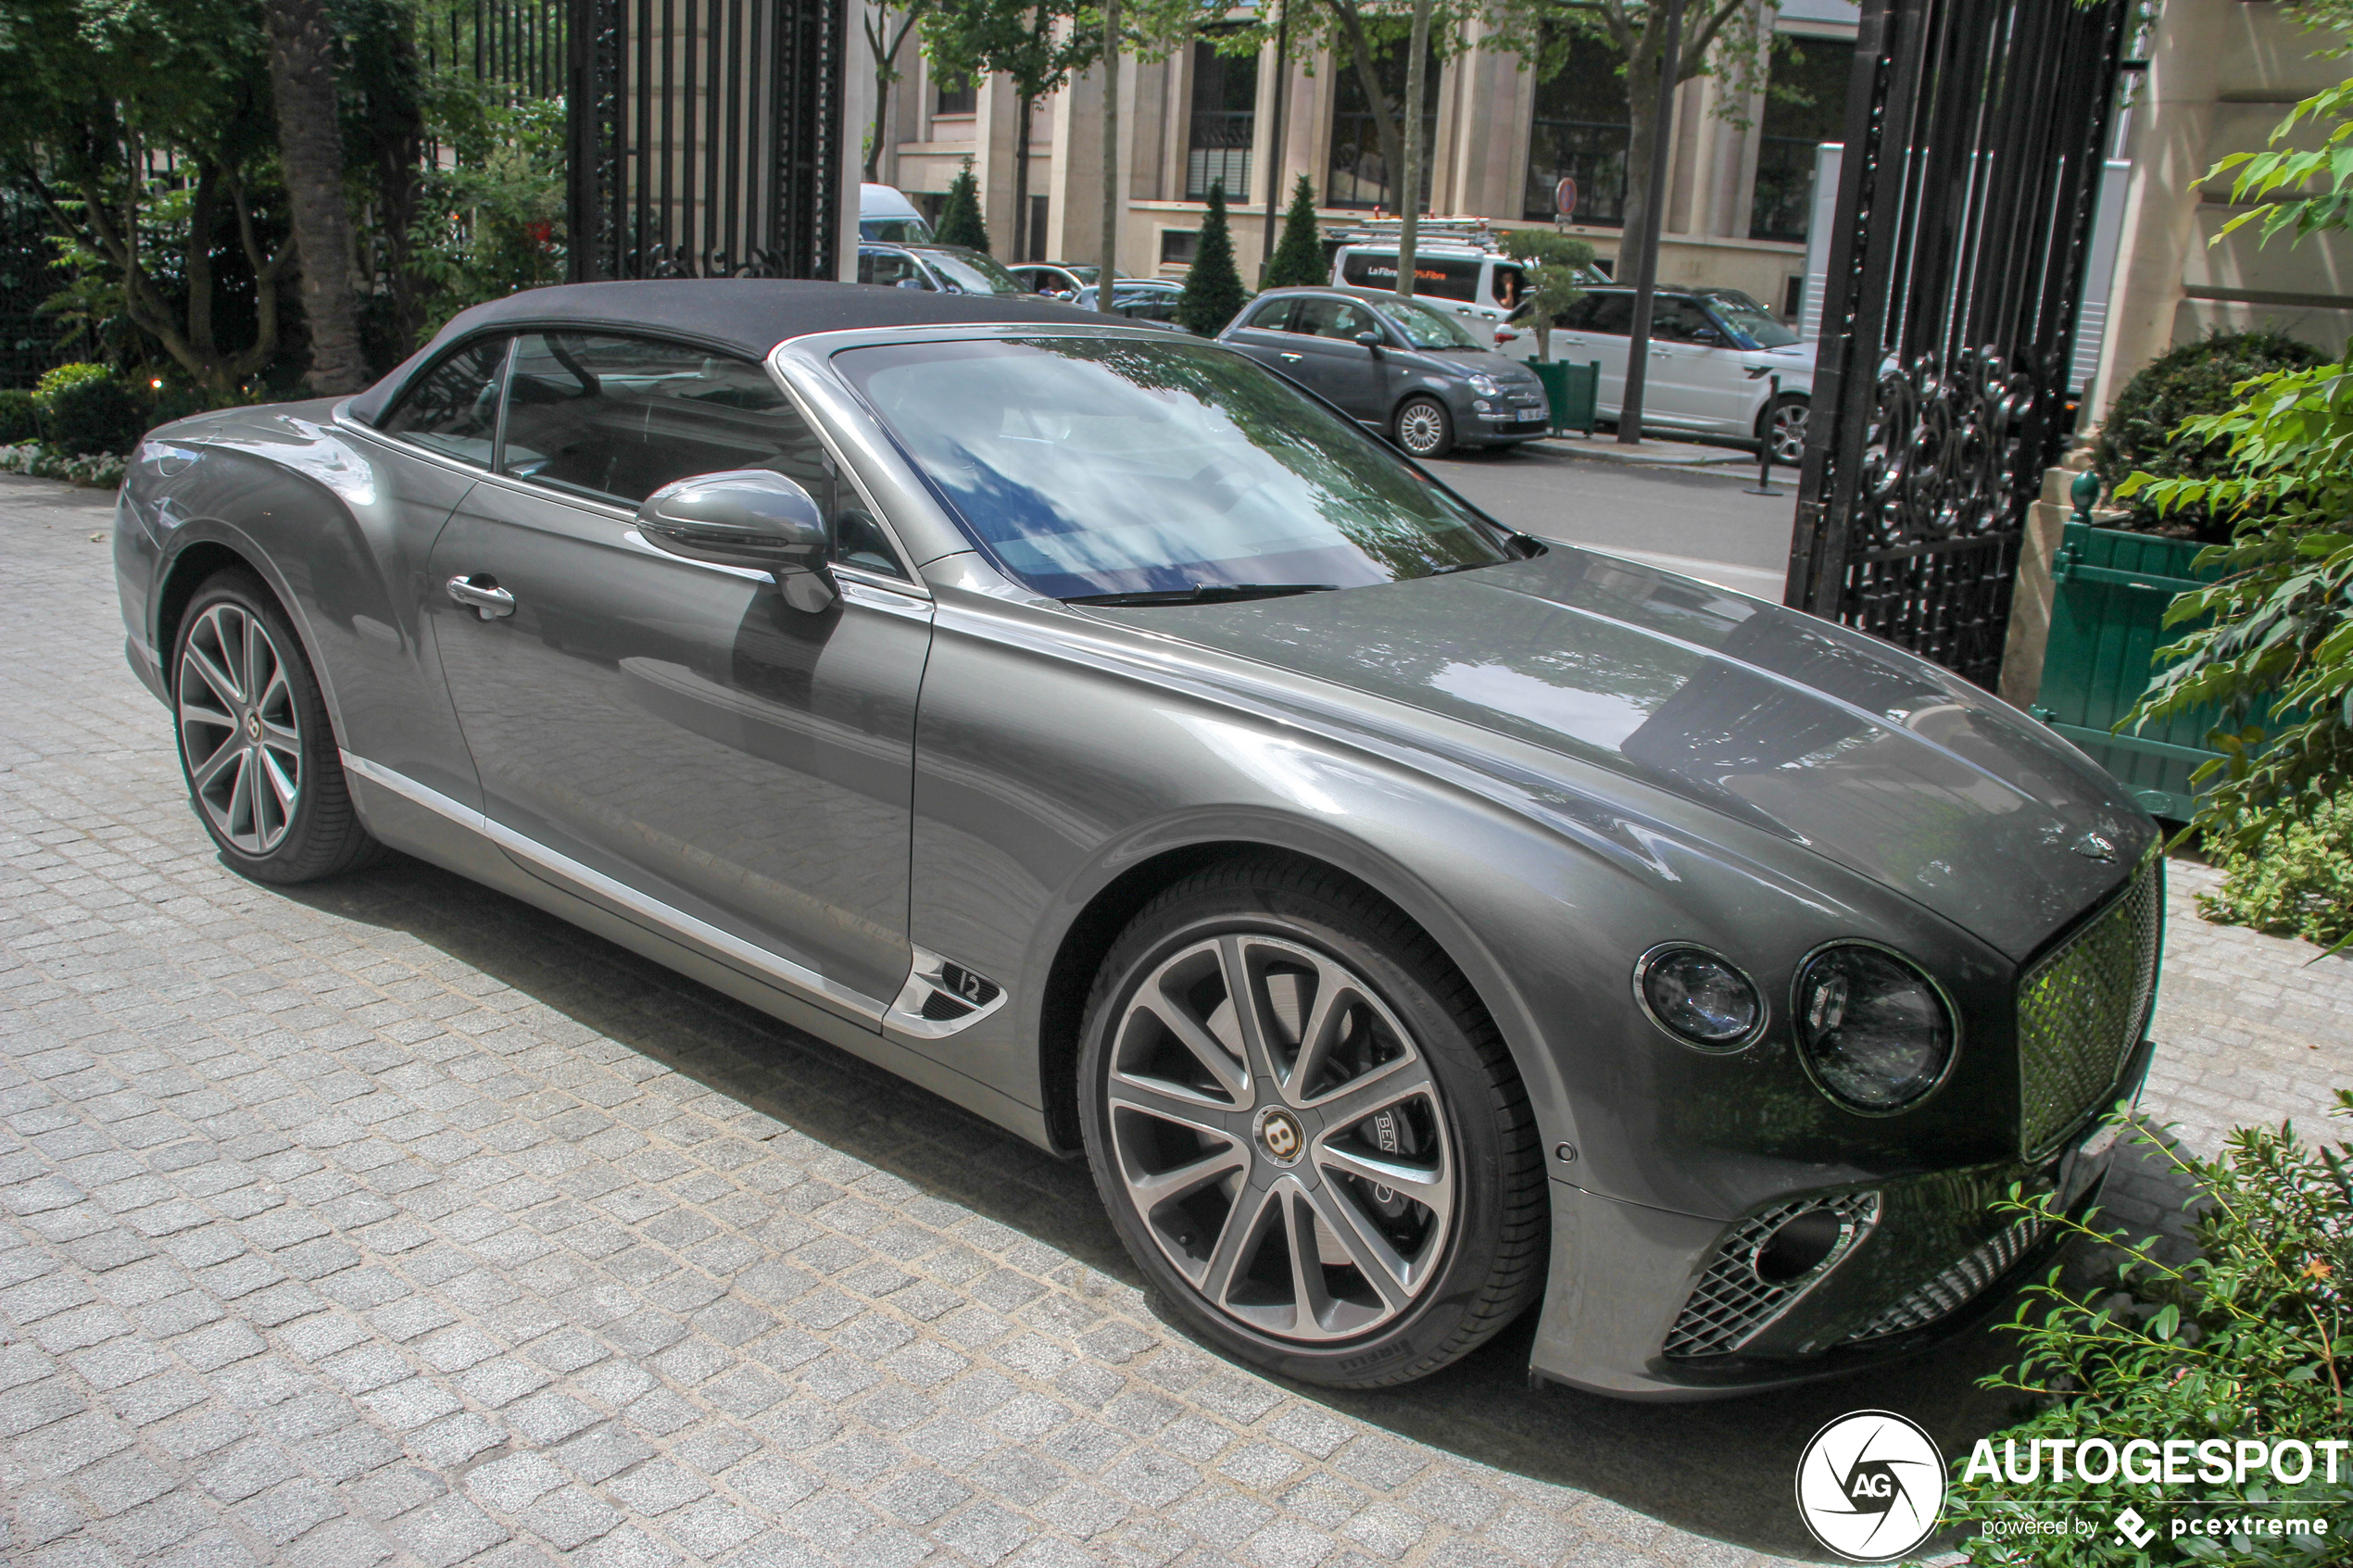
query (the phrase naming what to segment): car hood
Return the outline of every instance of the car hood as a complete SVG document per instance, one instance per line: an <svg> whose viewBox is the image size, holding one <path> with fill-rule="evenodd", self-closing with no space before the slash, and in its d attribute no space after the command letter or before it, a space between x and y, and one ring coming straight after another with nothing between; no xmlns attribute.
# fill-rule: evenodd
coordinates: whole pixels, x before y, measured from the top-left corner
<svg viewBox="0 0 2353 1568"><path fill-rule="evenodd" d="M1533 387L1541 384L1523 363L1502 354L1483 349L1416 349L1392 351L1426 361L1438 368L1463 374L1485 373L1504 383L1524 383Z"/></svg>
<svg viewBox="0 0 2353 1568"><path fill-rule="evenodd" d="M2019 960L2122 879L2155 838L2156 825L2087 758L2014 709L1901 650L1803 614L1615 558L1558 546L1538 558L1443 577L1239 604L1100 611L1126 623L1313 676L1545 747L1574 762L1628 775L1787 839L1906 895Z"/></svg>

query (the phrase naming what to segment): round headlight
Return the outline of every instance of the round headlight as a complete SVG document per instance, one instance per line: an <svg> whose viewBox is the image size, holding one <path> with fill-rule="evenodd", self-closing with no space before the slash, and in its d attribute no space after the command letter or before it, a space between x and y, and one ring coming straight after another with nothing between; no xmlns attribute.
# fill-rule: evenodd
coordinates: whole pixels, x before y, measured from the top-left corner
<svg viewBox="0 0 2353 1568"><path fill-rule="evenodd" d="M1831 1097L1851 1109L1874 1115L1894 1112L1923 1098L1941 1082L1954 1056L1955 1026L1949 1008L1934 985L1908 962L1882 949L1843 943L1817 951L1800 969L1794 999L1795 1027L1803 1055L1817 1081Z"/></svg>
<svg viewBox="0 0 2353 1568"><path fill-rule="evenodd" d="M1466 379L1473 391L1484 396L1492 397L1500 395L1500 389L1493 378L1484 373L1473 373Z"/></svg>
<svg viewBox="0 0 2353 1568"><path fill-rule="evenodd" d="M1684 1043L1708 1049L1731 1049L1748 1042L1762 1022L1763 1007L1757 991L1745 975L1724 960L1700 947L1669 944L1649 951L1636 966L1637 995L1650 1017Z"/></svg>

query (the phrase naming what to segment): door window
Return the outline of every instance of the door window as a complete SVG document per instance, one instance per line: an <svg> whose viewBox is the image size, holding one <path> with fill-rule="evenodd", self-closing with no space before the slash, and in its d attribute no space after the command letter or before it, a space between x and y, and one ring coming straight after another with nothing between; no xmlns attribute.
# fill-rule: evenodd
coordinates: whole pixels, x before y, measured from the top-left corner
<svg viewBox="0 0 2353 1568"><path fill-rule="evenodd" d="M926 289L932 285L908 256L895 252L862 252L860 256L858 282L895 287L903 280L911 279Z"/></svg>
<svg viewBox="0 0 2353 1568"><path fill-rule="evenodd" d="M1583 330L1619 335L1630 335L1633 308L1633 300L1630 295L1613 294L1592 296L1594 302L1592 318L1584 323Z"/></svg>
<svg viewBox="0 0 2353 1568"><path fill-rule="evenodd" d="M1360 332L1378 331L1369 311L1356 302L1325 296L1315 296L1300 300L1290 329L1292 332L1353 342Z"/></svg>
<svg viewBox="0 0 2353 1568"><path fill-rule="evenodd" d="M1655 299L1653 332L1655 338L1664 341L1689 343L1696 341L1698 333L1704 330L1720 338L1721 334L1696 302L1685 297L1660 296Z"/></svg>
<svg viewBox="0 0 2353 1568"><path fill-rule="evenodd" d="M1296 296L1286 296L1263 303L1249 319L1246 324L1251 328L1266 331L1285 331Z"/></svg>
<svg viewBox="0 0 2353 1568"><path fill-rule="evenodd" d="M895 576L906 575L882 530L801 415L761 366L653 340L581 333L539 333L521 338L512 368L499 471L535 483L630 507L673 481L726 470L764 469L790 477L809 492L835 531L840 562Z"/></svg>
<svg viewBox="0 0 2353 1568"><path fill-rule="evenodd" d="M384 432L475 466L488 468L492 463L501 379L510 339L503 336L469 345L440 361L409 388L379 424Z"/></svg>

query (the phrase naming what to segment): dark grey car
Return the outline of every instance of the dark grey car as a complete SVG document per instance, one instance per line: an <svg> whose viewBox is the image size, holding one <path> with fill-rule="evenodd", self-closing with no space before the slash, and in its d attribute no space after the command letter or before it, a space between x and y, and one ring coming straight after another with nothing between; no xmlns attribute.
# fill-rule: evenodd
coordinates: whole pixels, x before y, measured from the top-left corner
<svg viewBox="0 0 2353 1568"><path fill-rule="evenodd" d="M1451 315L1388 292L1336 287L1270 289L1244 307L1218 338L1311 389L1367 426L1381 431L1416 458L1438 458L1454 447L1511 445L1544 436L1550 430L1545 391L1531 370L1481 343Z"/></svg>
<svg viewBox="0 0 2353 1568"><path fill-rule="evenodd" d="M468 310L381 384L357 398L208 413L151 433L122 491L113 541L132 666L167 707L196 812L231 866L267 883L327 876L391 846L557 912L1091 1165L1114 1223L1156 1292L1208 1341L1286 1376L1369 1386L1431 1372L1541 1302L1534 1371L1616 1394L1673 1397L1767 1386L1880 1361L1932 1344L2056 1243L2000 1203L2017 1183L2081 1211L2104 1173L2098 1116L2144 1073L2162 895L2154 826L2097 766L2013 709L1895 648L1789 610L1608 557L1541 545L1491 521L1349 420L1227 347L1040 301L729 280L554 287Z"/></svg>

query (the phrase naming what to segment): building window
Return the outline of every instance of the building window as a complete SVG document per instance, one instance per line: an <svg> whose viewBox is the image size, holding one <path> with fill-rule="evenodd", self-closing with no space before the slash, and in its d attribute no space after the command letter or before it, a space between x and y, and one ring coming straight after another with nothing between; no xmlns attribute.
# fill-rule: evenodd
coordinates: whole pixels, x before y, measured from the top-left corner
<svg viewBox="0 0 2353 1568"><path fill-rule="evenodd" d="M938 117L971 115L976 113L976 89L970 77L935 81L934 116Z"/></svg>
<svg viewBox="0 0 2353 1568"><path fill-rule="evenodd" d="M1325 205L1339 207L1380 207L1392 209L1395 205L1378 121L1353 62L1336 63L1331 159ZM1441 68L1434 57L1424 68L1425 83L1421 206L1428 207L1435 144ZM1376 70L1386 96L1392 104L1403 101L1408 44L1402 40L1375 53Z"/></svg>
<svg viewBox="0 0 2353 1568"><path fill-rule="evenodd" d="M1212 185L1222 182L1227 202L1237 204L1249 201L1253 144L1258 61L1254 55L1233 56L1219 54L1213 40L1202 40L1193 45L1192 78L1185 194L1188 200L1207 200Z"/></svg>
<svg viewBox="0 0 2353 1568"><path fill-rule="evenodd" d="M1848 81L1855 56L1855 44L1848 39L1778 38L1770 64L1769 85L1761 122L1750 232L1751 239L1803 242L1807 237L1817 149L1821 143L1841 139Z"/></svg>
<svg viewBox="0 0 2353 1568"><path fill-rule="evenodd" d="M1164 266L1190 267L1198 255L1199 232L1194 231L1162 230L1160 236L1160 263Z"/></svg>
<svg viewBox="0 0 2353 1568"><path fill-rule="evenodd" d="M1556 217L1555 194L1562 178L1574 179L1578 193L1571 223L1602 227L1623 226L1629 130L1622 54L1604 40L1579 32L1565 42L1556 69L1536 84L1523 218L1549 221Z"/></svg>

